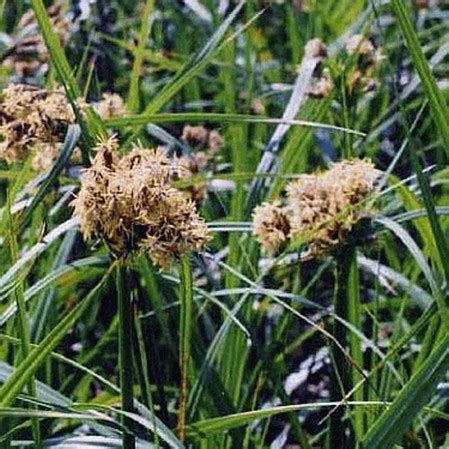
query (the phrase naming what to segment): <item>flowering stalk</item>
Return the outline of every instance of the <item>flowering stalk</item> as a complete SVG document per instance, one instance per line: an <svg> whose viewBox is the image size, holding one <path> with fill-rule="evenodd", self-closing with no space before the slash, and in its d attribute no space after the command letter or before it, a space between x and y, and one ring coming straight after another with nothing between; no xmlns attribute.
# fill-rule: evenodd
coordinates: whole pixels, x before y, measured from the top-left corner
<svg viewBox="0 0 449 449"><path fill-rule="evenodd" d="M130 296L126 294L125 286L123 281L126 274L126 266L124 260L118 263L116 271L116 288L118 305L119 321L119 363L120 383L122 402L122 412L133 412L133 374L132 365L133 361L132 356L132 324L133 320ZM130 430L132 423L128 417L122 416L123 434L123 449L135 449L135 439Z"/></svg>
<svg viewBox="0 0 449 449"><path fill-rule="evenodd" d="M192 328L193 304L193 282L191 265L189 255L184 255L181 261L181 278L180 295L181 299L180 320L180 370L181 374L180 391L180 397L178 415L178 434L181 441L185 440L186 414L186 409L188 397L188 373L191 353L190 355Z"/></svg>
<svg viewBox="0 0 449 449"><path fill-rule="evenodd" d="M348 337L346 328L341 321L334 319L332 334L341 346L339 348L335 343L331 343L330 349L333 368L331 375L331 400L338 402L352 387L350 368L347 360L345 354L341 351L341 347L346 348L348 343ZM350 305L348 299L350 296L350 284L353 261L356 256L356 251L355 247L344 245L335 257L336 265L336 279L334 301L334 314L346 322L350 321L350 317L351 313L349 309ZM346 427L342 424L345 411L345 407L339 407L330 418L329 443L328 447L337 447L343 449L352 447L351 440L353 437L352 428L349 435L346 432Z"/></svg>

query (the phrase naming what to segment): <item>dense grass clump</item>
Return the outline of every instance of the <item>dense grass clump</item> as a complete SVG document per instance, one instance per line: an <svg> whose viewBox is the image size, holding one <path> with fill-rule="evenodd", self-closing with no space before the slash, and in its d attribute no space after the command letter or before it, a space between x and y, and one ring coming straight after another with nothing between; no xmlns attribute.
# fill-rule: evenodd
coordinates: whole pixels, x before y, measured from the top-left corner
<svg viewBox="0 0 449 449"><path fill-rule="evenodd" d="M311 1L141 0L122 1L22 0L0 4L0 39L0 448L72 448L331 449L444 448L449 444L447 389L449 362L449 170L449 110L447 105L448 7L444 1L374 0Z"/></svg>

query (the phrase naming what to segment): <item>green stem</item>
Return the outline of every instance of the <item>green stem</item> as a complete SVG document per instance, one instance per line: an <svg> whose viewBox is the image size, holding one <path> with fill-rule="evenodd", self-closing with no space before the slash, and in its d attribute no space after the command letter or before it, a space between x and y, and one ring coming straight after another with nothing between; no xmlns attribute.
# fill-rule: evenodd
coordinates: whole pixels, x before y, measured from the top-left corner
<svg viewBox="0 0 449 449"><path fill-rule="evenodd" d="M349 304L348 299L350 291L350 285L352 266L352 262L356 256L355 249L347 246L342 248L340 252L336 257L336 281L334 301L334 310L335 314L344 320L349 322ZM334 368L331 374L331 384L330 393L332 401L340 401L346 392L350 391L352 387L351 373L345 355L337 345L332 343L330 349ZM340 406L330 417L330 424L327 448L349 449L353 447L352 438L352 429L350 429L350 437L346 433L347 428L343 423L345 408ZM349 338L346 331L346 327L338 320L334 320L333 327L333 335L342 347L346 348L349 342Z"/></svg>
<svg viewBox="0 0 449 449"><path fill-rule="evenodd" d="M348 322L361 331L362 322L361 317L361 309L358 265L356 251L354 248L350 253L351 258L348 261L350 268L348 276L347 301L348 305ZM352 383L351 387L358 384L362 379L361 371L363 368L363 353L360 340L356 334L351 332L349 338L350 356L359 369L351 369L351 377ZM365 416L363 408L361 407L354 410L354 431L358 440L364 436L365 432ZM359 388L354 394L353 399L356 401L364 401L363 388Z"/></svg>
<svg viewBox="0 0 449 449"><path fill-rule="evenodd" d="M122 411L131 413L134 411L133 406L133 382L132 337L133 317L130 296L126 294L124 279L124 275L126 275L126 266L122 260L117 266L116 275L116 288L118 305L119 323L119 369L122 404ZM127 416L122 416L123 434L123 449L135 449L135 439L131 431L132 422Z"/></svg>
<svg viewBox="0 0 449 449"><path fill-rule="evenodd" d="M18 315L17 314L20 340L21 353L20 360L21 362L29 355L30 349L30 325L25 301L23 283L20 281L14 292L14 296L17 307ZM8 233L10 248L11 258L13 265L19 258L19 249L18 244L14 230L15 229L11 212L11 198L8 193L7 202ZM33 439L36 448L38 449L42 448L42 443L39 422L37 418L32 418L31 421L32 425ZM32 376L28 383L28 391L31 397L36 397L36 389L34 379Z"/></svg>
<svg viewBox="0 0 449 449"><path fill-rule="evenodd" d="M180 369L181 375L179 408L178 415L178 434L181 441L185 441L186 413L188 394L188 372L191 353L190 355L193 315L193 283L192 272L189 255L185 255L181 261L181 275L180 298L181 302L180 319Z"/></svg>

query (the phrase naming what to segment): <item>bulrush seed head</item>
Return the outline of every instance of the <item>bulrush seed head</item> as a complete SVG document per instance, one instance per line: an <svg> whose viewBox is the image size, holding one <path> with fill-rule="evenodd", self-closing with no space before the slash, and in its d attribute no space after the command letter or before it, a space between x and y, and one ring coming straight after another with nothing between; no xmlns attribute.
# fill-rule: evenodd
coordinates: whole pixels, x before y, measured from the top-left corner
<svg viewBox="0 0 449 449"><path fill-rule="evenodd" d="M4 66L14 72L18 77L23 78L41 75L48 70L49 54L42 36L39 30L38 24L33 10L28 10L21 18L17 26L17 31L12 38L12 50L8 56L4 59ZM61 45L65 46L70 40L73 28L70 21L66 17L67 1L57 1L46 10L53 30L60 40Z"/></svg>
<svg viewBox="0 0 449 449"><path fill-rule="evenodd" d="M282 243L283 243L287 240L290 233L290 221L285 208L281 207L280 203L276 202L272 204L266 202L255 208L253 214L253 233L258 241L267 251L272 252L276 251Z"/></svg>
<svg viewBox="0 0 449 449"><path fill-rule="evenodd" d="M282 207L278 201L273 204L265 203L255 209L253 217L253 232L257 239L267 250L274 251L285 241L289 238L294 239L302 237L308 242L308 257L316 257L322 254L328 249L343 242L355 223L370 212L365 200L372 191L376 178L381 174L369 160L354 159L335 163L329 170L315 174L305 174L288 184L286 188L287 194L286 206Z"/></svg>
<svg viewBox="0 0 449 449"><path fill-rule="evenodd" d="M194 126L186 125L183 129L181 139L187 142L194 150L192 154L188 156L183 155L177 159L177 171L174 177L181 180L185 180L202 173L213 172L216 161L217 154L224 145L224 140L220 133L216 130L209 130L202 126ZM186 189L194 203L200 204L206 198L208 191L206 182L200 181L191 185Z"/></svg>
<svg viewBox="0 0 449 449"><path fill-rule="evenodd" d="M118 145L115 137L99 143L93 164L83 175L80 192L74 202L74 215L80 219L82 233L87 240L94 235L102 237L117 256L125 256L134 250L147 251L153 262L166 269L176 259L187 252L200 250L211 238L205 223L200 217L193 202L185 197L182 192L170 186L170 180L176 168L173 160L161 149L146 150L140 146L135 147L131 152L119 159L115 153Z"/></svg>
<svg viewBox="0 0 449 449"><path fill-rule="evenodd" d="M95 105L96 111L102 119L107 119L121 116L126 115L127 111L125 103L123 99L119 94L113 93L104 93L100 101Z"/></svg>
<svg viewBox="0 0 449 449"><path fill-rule="evenodd" d="M0 145L0 159L4 159L9 163L19 162L27 158L30 152L34 150L36 161L32 161L33 167L47 168L54 162L68 125L75 122L75 116L71 106L67 100L64 93L60 88L50 91L32 86L21 84L11 84L3 90L0 105L0 135L3 139ZM41 150L46 154L39 154Z"/></svg>
<svg viewBox="0 0 449 449"><path fill-rule="evenodd" d="M380 172L374 168L374 165L366 160L350 160L336 163L327 171L313 175L304 175L287 186L288 207L291 215L291 238L310 234L309 251L311 256L316 256L321 254L330 247L342 243L348 233L359 219L368 212L363 203L373 188L375 179L379 176Z"/></svg>

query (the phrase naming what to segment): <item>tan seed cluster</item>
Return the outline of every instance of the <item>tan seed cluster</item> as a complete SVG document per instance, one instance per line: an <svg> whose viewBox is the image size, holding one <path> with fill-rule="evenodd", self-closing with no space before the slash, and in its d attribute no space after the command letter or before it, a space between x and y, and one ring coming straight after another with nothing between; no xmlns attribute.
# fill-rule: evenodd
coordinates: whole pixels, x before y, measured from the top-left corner
<svg viewBox="0 0 449 449"><path fill-rule="evenodd" d="M282 207L279 202L271 203L266 202L261 205L256 207L253 214L253 232L257 239L264 247L267 251L272 252L276 251L289 237L290 233L290 219L285 208Z"/></svg>
<svg viewBox="0 0 449 449"><path fill-rule="evenodd" d="M3 90L0 105L0 137L4 140L0 141L0 158L9 163L13 163L26 159L31 151L40 149L44 151L45 155L40 155L40 162L36 165L43 166L42 161L46 159L51 163L54 159L44 156L57 154L60 145L68 125L75 121L75 115L62 90L58 89L50 91L33 86L20 84L11 84Z"/></svg>
<svg viewBox="0 0 449 449"><path fill-rule="evenodd" d="M320 173L301 176L287 185L287 200L285 205L281 206L278 202L273 204L266 203L256 208L253 217L253 232L259 242L269 251L274 251L289 238L293 239L303 237L308 241L308 251L307 256L316 257L322 254L328 249L337 245L344 241L348 233L359 219L369 212L364 203L368 196L372 192L375 181L380 173L370 161L355 159L340 162L335 164L327 171Z"/></svg>
<svg viewBox="0 0 449 449"><path fill-rule="evenodd" d="M18 76L22 78L34 76L39 73L45 73L48 69L49 56L47 48L40 32L34 12L30 9L21 18L18 24L16 33L13 38L13 45L11 53L4 61L4 65ZM59 38L62 45L64 46L69 42L71 35L71 24L65 16L66 8L66 4L62 1L57 1L47 9L47 11L53 30Z"/></svg>
<svg viewBox="0 0 449 449"><path fill-rule="evenodd" d="M307 89L307 95L311 98L323 98L327 97L332 93L333 87L332 79L328 70L324 68L322 63L328 55L327 47L322 40L318 38L314 38L307 42L304 51L304 59L318 58L319 60L310 83Z"/></svg>
<svg viewBox="0 0 449 449"><path fill-rule="evenodd" d="M347 78L348 79L347 83L349 91L360 90L364 92L369 92L377 88L378 83L376 76L382 62L385 58L382 48L376 46L372 40L360 34L357 34L350 37L346 42L346 52L350 55L358 55L357 65Z"/></svg>
<svg viewBox="0 0 449 449"><path fill-rule="evenodd" d="M170 180L179 169L175 160L169 158L165 152L159 149L148 150L138 146L120 159L117 155L118 142L114 137L99 143L92 166L84 174L79 194L73 203L74 213L81 221L81 229L86 239L96 236L102 236L114 253L123 256L135 250L147 251L153 262L166 269L176 259L187 252L200 250L211 238L205 223L200 217L192 200L187 199L181 191L170 186Z"/></svg>
<svg viewBox="0 0 449 449"><path fill-rule="evenodd" d="M104 93L101 99L95 106L96 111L102 119L107 119L115 117L126 115L127 111L125 103L123 99L119 94L115 93Z"/></svg>
<svg viewBox="0 0 449 449"><path fill-rule="evenodd" d="M178 165L183 168L178 174L179 179L188 179L200 174L205 174L213 170L217 153L220 151L224 144L224 140L220 133L216 130L209 130L202 126L194 126L186 125L183 129L181 138L185 141L195 150L191 156L182 156L178 161ZM203 182L193 184L187 189L195 203L200 203L207 195L207 185Z"/></svg>

